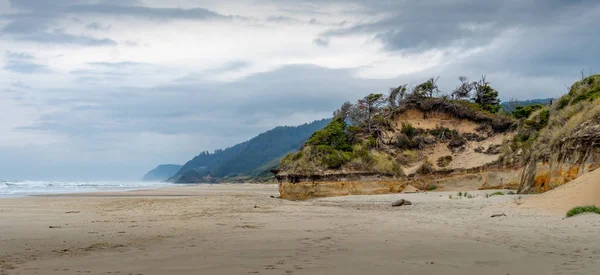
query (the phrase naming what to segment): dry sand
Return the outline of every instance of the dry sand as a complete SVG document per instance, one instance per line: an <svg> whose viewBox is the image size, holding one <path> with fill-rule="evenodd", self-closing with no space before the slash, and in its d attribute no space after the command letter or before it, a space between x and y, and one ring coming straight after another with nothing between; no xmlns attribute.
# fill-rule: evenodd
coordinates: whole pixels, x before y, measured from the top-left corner
<svg viewBox="0 0 600 275"><path fill-rule="evenodd" d="M569 210L575 207L580 206L594 205L600 207L600 169L585 174L571 182L558 187L550 191L528 199L524 200L523 207L526 208L552 212L558 214L564 215Z"/></svg>
<svg viewBox="0 0 600 275"><path fill-rule="evenodd" d="M300 274L596 274L600 274L600 218L589 215L566 219L561 215L539 214L517 206L518 196L494 196L486 199L483 191L473 192L474 199L450 199L447 192L327 198L296 202L269 198L278 195L276 185L206 185L146 191L9 199L0 199L0 274ZM389 204L400 198L411 199L413 206L393 208ZM491 214L505 213L507 217L491 218Z"/></svg>

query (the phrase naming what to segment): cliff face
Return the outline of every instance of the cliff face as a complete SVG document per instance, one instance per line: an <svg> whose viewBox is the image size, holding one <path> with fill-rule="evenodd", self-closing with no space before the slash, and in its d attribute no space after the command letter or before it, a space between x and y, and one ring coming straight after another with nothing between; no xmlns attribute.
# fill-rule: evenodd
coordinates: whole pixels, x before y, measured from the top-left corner
<svg viewBox="0 0 600 275"><path fill-rule="evenodd" d="M502 166L499 161L503 150L508 147L508 141L514 138L515 131L494 131L490 124L457 117L451 113L442 110L426 111L415 108L408 108L395 115L392 126L380 133L383 145L368 147L369 140L358 138L347 152L335 152L322 145L306 144L300 152L288 156L276 172L281 198L299 200L317 197L395 193L400 192L409 184L423 190L433 189L448 190L469 190L487 188L517 188L520 180L520 167ZM336 156L341 156L341 163L332 163Z"/></svg>
<svg viewBox="0 0 600 275"><path fill-rule="evenodd" d="M600 75L594 75L572 84L569 93L549 105L532 105L526 108L516 108L514 116L493 114L472 102L410 95L398 104L389 103L386 107L379 109L373 107L370 102L377 99L377 95L369 95L354 105L349 104L335 113L342 115L309 139L300 152L286 156L276 172L281 197L291 199L304 199L314 197L356 194L375 194L400 192L408 183L421 189L465 190L506 188L517 189L521 193L544 192L569 182L600 167Z"/></svg>
<svg viewBox="0 0 600 275"><path fill-rule="evenodd" d="M526 150L525 165L519 189L520 193L534 193L545 192L571 181L586 173L590 172L600 167L600 75L593 75L575 83L571 86L570 91L545 110L544 121L546 122L537 134L536 139L531 142L531 146Z"/></svg>
<svg viewBox="0 0 600 275"><path fill-rule="evenodd" d="M532 156L527 162L523 170L523 176L519 188L519 192L524 193L534 193L545 192L571 181L584 174L594 170L600 167L600 115L599 117L590 119L579 126L567 137L550 146L550 151L546 152L539 156Z"/></svg>
<svg viewBox="0 0 600 275"><path fill-rule="evenodd" d="M390 175L368 174L364 173L331 175L304 177L298 175L290 176L278 176L280 194L282 199L297 200L303 200L318 197L327 197L353 195L370 195L402 192L406 186L411 185L421 190L432 190L459 191L485 189L516 189L519 184L521 168L517 167L482 167L470 169L451 171L442 171L429 175L424 175L409 177L395 177Z"/></svg>

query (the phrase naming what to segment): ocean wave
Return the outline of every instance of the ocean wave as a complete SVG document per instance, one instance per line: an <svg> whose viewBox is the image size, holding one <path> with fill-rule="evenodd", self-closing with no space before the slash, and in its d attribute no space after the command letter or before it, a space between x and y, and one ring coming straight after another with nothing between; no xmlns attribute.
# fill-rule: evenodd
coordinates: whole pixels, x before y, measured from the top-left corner
<svg viewBox="0 0 600 275"><path fill-rule="evenodd" d="M74 193L96 191L120 191L142 189L148 189L169 186L170 184L162 182L136 182L114 181L2 181L0 184L0 196L5 195L22 195L45 194L68 193Z"/></svg>

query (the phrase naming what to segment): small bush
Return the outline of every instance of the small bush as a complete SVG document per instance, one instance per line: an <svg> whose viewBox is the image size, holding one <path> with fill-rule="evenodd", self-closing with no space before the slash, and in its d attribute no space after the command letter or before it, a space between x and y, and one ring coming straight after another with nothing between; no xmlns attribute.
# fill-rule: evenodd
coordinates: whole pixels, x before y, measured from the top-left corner
<svg viewBox="0 0 600 275"><path fill-rule="evenodd" d="M413 138L413 141L416 148L421 149L425 148L426 143L425 138L423 135L418 135Z"/></svg>
<svg viewBox="0 0 600 275"><path fill-rule="evenodd" d="M590 102L598 98L600 98L600 90L591 90L586 93L582 94L581 94L574 98L571 104L575 104L582 101L590 101Z"/></svg>
<svg viewBox="0 0 600 275"><path fill-rule="evenodd" d="M462 135L466 140L471 141L478 141L476 142L484 141L486 138L477 134L473 133L463 133Z"/></svg>
<svg viewBox="0 0 600 275"><path fill-rule="evenodd" d="M600 214L600 208L599 208L595 206L578 206L580 207L576 207L568 211L566 215L568 217L570 217L584 213L593 213Z"/></svg>
<svg viewBox="0 0 600 275"><path fill-rule="evenodd" d="M342 118L336 118L328 124L324 129L317 131L311 136L307 142L309 144L317 146L324 145L332 147L333 149L345 151L351 151L352 147L349 141L350 139L349 135L345 132L347 124Z"/></svg>
<svg viewBox="0 0 600 275"><path fill-rule="evenodd" d="M401 132L402 133L406 135L407 137L412 139L416 134L417 130L411 124L407 123L402 123Z"/></svg>
<svg viewBox="0 0 600 275"><path fill-rule="evenodd" d="M524 119L529 118L532 113L538 110L543 108L544 106L540 104L534 104L536 105L524 106L517 106L515 111L512 112L513 116L518 119Z"/></svg>
<svg viewBox="0 0 600 275"><path fill-rule="evenodd" d="M569 105L570 99L568 95L564 95L566 96L562 96L557 102L556 105L557 110L561 110L562 109Z"/></svg>
<svg viewBox="0 0 600 275"><path fill-rule="evenodd" d="M448 147L452 152L456 153L463 150L465 146L467 143L466 139L461 136L457 136L449 142Z"/></svg>
<svg viewBox="0 0 600 275"><path fill-rule="evenodd" d="M427 159L417 171L417 174L424 175L431 174L435 171L434 170L432 163L428 160Z"/></svg>
<svg viewBox="0 0 600 275"><path fill-rule="evenodd" d="M377 142L375 138L373 137L369 137L367 140L366 144L367 148L376 148L377 146Z"/></svg>
<svg viewBox="0 0 600 275"><path fill-rule="evenodd" d="M407 135L403 133L399 133L395 138L395 144L398 148L403 149L411 149L416 148L416 146L415 142L410 139Z"/></svg>
<svg viewBox="0 0 600 275"><path fill-rule="evenodd" d="M447 140L452 139L458 136L458 132L456 130L452 130L448 128L438 126L434 129L429 130L429 133L435 137L442 140Z"/></svg>
<svg viewBox="0 0 600 275"><path fill-rule="evenodd" d="M433 191L437 189L439 187L436 185L429 185L427 188L428 191Z"/></svg>
<svg viewBox="0 0 600 275"><path fill-rule="evenodd" d="M402 153L398 158L398 162L403 165L408 165L418 160L419 156L418 152L413 150L409 150L402 152Z"/></svg>
<svg viewBox="0 0 600 275"><path fill-rule="evenodd" d="M517 125L515 120L511 117L508 115L496 115L492 121L492 129L496 132L505 132L509 130L514 129Z"/></svg>
<svg viewBox="0 0 600 275"><path fill-rule="evenodd" d="M337 169L350 160L350 153L346 152L341 152L337 151L339 152L332 152L326 155L322 160L326 167L330 169Z"/></svg>
<svg viewBox="0 0 600 275"><path fill-rule="evenodd" d="M424 143L428 145L435 144L437 140L436 139L435 137L429 134L430 135L425 135L423 139Z"/></svg>
<svg viewBox="0 0 600 275"><path fill-rule="evenodd" d="M453 157L449 155L447 156L445 156L438 158L437 163L439 167L446 167L453 161Z"/></svg>

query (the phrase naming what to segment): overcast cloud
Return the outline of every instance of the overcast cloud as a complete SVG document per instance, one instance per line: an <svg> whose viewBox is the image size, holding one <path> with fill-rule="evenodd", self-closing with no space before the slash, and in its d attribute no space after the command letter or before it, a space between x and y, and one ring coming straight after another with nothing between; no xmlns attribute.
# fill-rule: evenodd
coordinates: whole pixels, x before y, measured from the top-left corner
<svg viewBox="0 0 600 275"><path fill-rule="evenodd" d="M456 87L459 74L475 78L484 73L500 93L503 100L554 97L566 92L565 86L578 78L581 70L598 72L600 35L597 26L600 2L593 0L564 1L560 0L498 1L458 0L421 1L357 0L352 1L252 0L228 1L198 0L56 0L0 0L0 159L0 179L136 179L159 163L184 163L199 152L234 145L278 125L296 125L329 116L343 102L373 92L386 92L390 86L417 84L433 76L439 76L443 92Z"/></svg>

